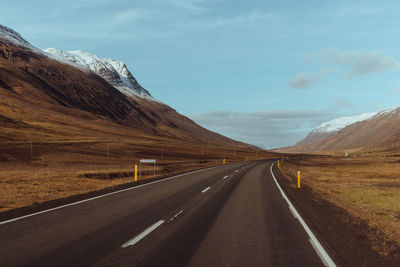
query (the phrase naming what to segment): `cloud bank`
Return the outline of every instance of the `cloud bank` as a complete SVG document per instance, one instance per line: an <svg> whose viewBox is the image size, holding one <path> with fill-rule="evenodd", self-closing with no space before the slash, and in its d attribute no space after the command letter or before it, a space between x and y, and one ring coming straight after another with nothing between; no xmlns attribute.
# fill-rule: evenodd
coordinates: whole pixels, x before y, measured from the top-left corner
<svg viewBox="0 0 400 267"><path fill-rule="evenodd" d="M336 48L331 48L320 51L317 54L322 60L326 64L335 64L339 66L349 68L346 76L353 77L359 75L364 75L394 70L398 68L400 64L398 60L391 56L382 56L382 51L341 51Z"/></svg>
<svg viewBox="0 0 400 267"><path fill-rule="evenodd" d="M316 84L321 81L324 75L328 73L328 69L324 68L319 71L315 73L303 73L303 72L298 74L289 81L289 83L292 87L300 89L308 88Z"/></svg>
<svg viewBox="0 0 400 267"><path fill-rule="evenodd" d="M243 113L226 111L212 111L201 114L190 116L197 123L209 129L220 133L234 139L259 146L265 148L273 148L289 146L294 144L306 136L310 130L321 123L336 117L331 111L325 110L314 111L300 110L269 110L267 111Z"/></svg>
<svg viewBox="0 0 400 267"><path fill-rule="evenodd" d="M398 69L400 65L400 62L392 56L383 56L381 51L342 51L336 48L329 48L320 51L312 55L311 58L307 58L312 62L315 61L323 63L320 71L311 73L300 72L296 76L289 80L289 85L298 89L302 89L311 87L320 82L325 75L332 70L338 71L344 73L346 77L354 77L360 75L367 75L391 71Z"/></svg>
<svg viewBox="0 0 400 267"><path fill-rule="evenodd" d="M340 97L338 98L329 105L333 108L350 108L354 106L354 104L349 100L343 97Z"/></svg>

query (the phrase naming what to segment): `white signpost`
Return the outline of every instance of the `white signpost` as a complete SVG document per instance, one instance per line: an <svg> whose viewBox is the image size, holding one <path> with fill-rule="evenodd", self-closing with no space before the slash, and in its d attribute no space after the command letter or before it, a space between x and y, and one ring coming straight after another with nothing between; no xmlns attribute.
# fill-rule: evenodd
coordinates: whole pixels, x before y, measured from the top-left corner
<svg viewBox="0 0 400 267"><path fill-rule="evenodd" d="M141 176L142 166L141 168L142 163L145 164L153 164L153 177L155 176L156 164L156 160L154 159L140 159L139 170L140 178Z"/></svg>

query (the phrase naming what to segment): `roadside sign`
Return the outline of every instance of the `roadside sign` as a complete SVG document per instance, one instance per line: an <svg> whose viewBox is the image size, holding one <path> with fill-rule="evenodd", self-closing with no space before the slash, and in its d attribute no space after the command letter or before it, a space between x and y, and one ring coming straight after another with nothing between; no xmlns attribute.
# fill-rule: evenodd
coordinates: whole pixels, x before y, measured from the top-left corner
<svg viewBox="0 0 400 267"><path fill-rule="evenodd" d="M153 177L155 176L156 164L156 160L154 159L140 159L139 164L140 162L139 167L139 174L141 178L142 174L142 164L153 164Z"/></svg>
<svg viewBox="0 0 400 267"><path fill-rule="evenodd" d="M156 163L156 160L154 159L140 159L140 163Z"/></svg>

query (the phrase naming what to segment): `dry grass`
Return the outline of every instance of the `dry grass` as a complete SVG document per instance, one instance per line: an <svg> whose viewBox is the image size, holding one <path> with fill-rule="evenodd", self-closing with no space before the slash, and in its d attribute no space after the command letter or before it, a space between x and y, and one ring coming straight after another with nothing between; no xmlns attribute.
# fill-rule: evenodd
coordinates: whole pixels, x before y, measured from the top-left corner
<svg viewBox="0 0 400 267"><path fill-rule="evenodd" d="M50 200L67 197L133 181L133 174L134 164L138 164L139 159L148 158L157 160L156 176L167 175L210 166L220 165L225 157L228 162L245 160L246 156L250 160L261 156L261 151L242 150L233 148L188 144L173 142L167 140L154 142L148 140L122 141L74 141L69 142L34 142L32 148L32 158L30 143L12 144L0 143L0 204L0 212ZM153 167L148 165L147 170L144 166L141 180L153 177ZM269 156L267 153L262 156Z"/></svg>
<svg viewBox="0 0 400 267"><path fill-rule="evenodd" d="M283 162L281 168L286 177L291 177L294 187L297 170L301 170L302 184L311 187L313 191L317 192L325 199L348 211L351 215L363 219L373 228L378 229L390 240L394 241L400 246L400 155L388 154L369 154L365 156L352 157L347 160L342 157L325 158L321 157L294 160ZM388 254L392 251L390 247L383 244L384 249L374 248L384 254ZM371 236L372 241L375 237ZM378 247L382 247L381 243Z"/></svg>

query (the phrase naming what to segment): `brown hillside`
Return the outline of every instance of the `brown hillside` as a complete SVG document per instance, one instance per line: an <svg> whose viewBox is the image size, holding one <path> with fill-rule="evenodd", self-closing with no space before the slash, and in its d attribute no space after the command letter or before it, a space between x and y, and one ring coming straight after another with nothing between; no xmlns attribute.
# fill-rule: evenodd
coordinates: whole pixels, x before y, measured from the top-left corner
<svg viewBox="0 0 400 267"><path fill-rule="evenodd" d="M222 145L245 145L205 129L177 112L165 104L140 98L128 97L116 89L98 75L58 62L28 48L15 45L9 41L0 39L0 124L2 128L0 135L0 140L22 140L65 139L71 136L92 137L124 137L144 135L172 138L184 141ZM55 130L56 126L64 125L62 131Z"/></svg>
<svg viewBox="0 0 400 267"><path fill-rule="evenodd" d="M390 150L397 149L400 145L400 108L399 108L389 112L382 112L367 120L361 121L348 126L337 132L327 137L311 143L299 143L295 146L282 149L281 152L321 152L351 150Z"/></svg>

